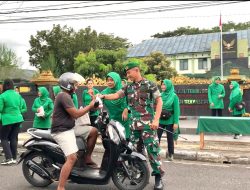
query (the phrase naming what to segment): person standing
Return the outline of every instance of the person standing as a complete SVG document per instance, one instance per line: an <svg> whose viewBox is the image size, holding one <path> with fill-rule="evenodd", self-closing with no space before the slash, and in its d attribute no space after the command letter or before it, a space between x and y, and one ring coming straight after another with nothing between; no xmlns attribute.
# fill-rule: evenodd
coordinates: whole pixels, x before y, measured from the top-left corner
<svg viewBox="0 0 250 190"><path fill-rule="evenodd" d="M39 87L38 90L38 97L34 101L33 105L32 106L32 110L35 114L33 125L34 128L40 129L47 130L51 128L51 117L53 110L54 106L53 102L51 98L49 98L49 93L46 87Z"/></svg>
<svg viewBox="0 0 250 190"><path fill-rule="evenodd" d="M126 74L128 79L130 79L131 83L115 93L106 95L97 95L105 100L112 100L127 97L129 108L131 112L132 123L131 121L131 135L130 139L133 144L137 144L142 136L143 143L147 150L149 161L153 171L151 175L155 177L155 181L154 190L162 190L163 188L162 177L165 173L162 167L160 152L160 148L157 136L157 130L162 107L162 103L161 94L156 84L142 77L139 66L139 62L133 61L126 63L124 71ZM156 104L156 108L154 111L154 102Z"/></svg>
<svg viewBox="0 0 250 190"><path fill-rule="evenodd" d="M209 85L208 90L208 95L209 107L211 110L211 115L214 116L222 116L222 111L224 108L224 104L223 99L225 96L225 91L224 87L221 83L221 81L220 77L214 77L212 82L213 83Z"/></svg>
<svg viewBox="0 0 250 190"><path fill-rule="evenodd" d="M20 129L20 125L23 121L23 117L21 112L22 102L22 98L19 94L15 92L14 88L14 84L12 80L10 79L5 79L3 85L3 92L0 96L0 113L2 122L1 141L5 157L5 158L1 163L1 165L6 165L15 164L16 162L17 152L18 134Z"/></svg>
<svg viewBox="0 0 250 190"><path fill-rule="evenodd" d="M94 85L94 81L91 79L87 79L86 84L87 82L87 89L84 90L82 94L82 103L84 107L88 105L89 105L89 103L93 100L95 95L101 92L98 91L98 90L93 87ZM93 126L97 128L96 123L95 125L95 120L96 120L99 114L99 110L97 109L92 109L89 113L91 124Z"/></svg>
<svg viewBox="0 0 250 190"><path fill-rule="evenodd" d="M179 126L178 128L179 122L180 110L179 99L177 95L174 91L174 86L171 80L166 79L161 82L161 88L162 92L161 94L163 103L162 108L162 110L159 125L162 128L158 128L158 134L159 144L163 133L163 129L167 129L167 133L168 153L168 155L166 151L166 158L167 158L171 161L173 160L174 150L174 133L176 133L176 137L179 133Z"/></svg>
<svg viewBox="0 0 250 190"><path fill-rule="evenodd" d="M125 97L123 97L123 98L115 100L104 100L103 102L107 109L109 114L109 118L118 121L124 126L126 134L125 133L126 139L129 139L130 135L129 121L128 118L128 109L127 102ZM110 94L115 93L121 89L122 87L121 79L119 74L115 72L111 72L109 73L108 73L106 78L107 84L108 87L104 89L101 93L102 94L107 95L105 94Z"/></svg>
<svg viewBox="0 0 250 190"><path fill-rule="evenodd" d="M243 99L242 94L242 92L238 83L239 82L233 81L231 81L230 86L231 91L229 99L230 100L228 109L230 113L231 113L233 117L242 117L242 115L246 112L244 106L241 110L237 110L236 105L237 104L241 103ZM239 139L240 134L235 134L234 137L234 139Z"/></svg>

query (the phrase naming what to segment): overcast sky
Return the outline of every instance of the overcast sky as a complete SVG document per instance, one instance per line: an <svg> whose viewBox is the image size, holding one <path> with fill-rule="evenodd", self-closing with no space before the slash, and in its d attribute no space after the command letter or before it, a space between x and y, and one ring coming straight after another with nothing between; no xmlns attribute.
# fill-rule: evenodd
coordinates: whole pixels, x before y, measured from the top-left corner
<svg viewBox="0 0 250 190"><path fill-rule="evenodd" d="M232 21L236 23L241 22L246 22L250 21L250 2L241 2L228 4L208 6L214 2L221 3L218 1L146 1L124 1L104 1L100 2L96 1L31 1L0 1L0 43L4 43L10 48L14 50L21 59L23 64L22 68L29 69L35 69L28 64L28 54L26 51L30 48L29 41L31 35L35 35L37 31L44 30L51 30L54 24L66 25L73 28L77 31L82 28L90 26L92 30L96 30L99 34L101 32L128 39L132 44L140 43L142 40L151 39L151 36L157 33L161 33L174 30L180 27L187 27L185 26L197 27L201 29L206 28L211 28L219 25L219 16L221 11L222 19L222 23ZM45 20L49 16L60 16L50 21L24 23L24 20L16 20L24 18L36 20L38 19L33 17L44 17ZM113 13L112 17L107 15ZM118 13L123 15L117 16ZM37 11L40 9L45 11ZM62 10L54 10L56 9L64 9ZM69 15L64 17L61 15ZM54 9L49 11L48 9Z"/></svg>

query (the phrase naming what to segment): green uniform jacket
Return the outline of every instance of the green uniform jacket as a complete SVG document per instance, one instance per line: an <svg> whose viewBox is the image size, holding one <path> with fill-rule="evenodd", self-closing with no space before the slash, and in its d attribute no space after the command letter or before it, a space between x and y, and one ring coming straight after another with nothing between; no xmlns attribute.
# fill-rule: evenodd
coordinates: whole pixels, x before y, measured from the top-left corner
<svg viewBox="0 0 250 190"><path fill-rule="evenodd" d="M168 107L164 107L161 109L165 109L169 111L173 112L173 113L170 118L166 120L161 120L161 118L159 123L164 125L175 124L179 124L180 110L179 99L177 95L175 95L174 100L172 106ZM164 103L164 100L163 101Z"/></svg>
<svg viewBox="0 0 250 190"><path fill-rule="evenodd" d="M170 118L166 120L162 120L160 119L159 123L163 125L165 125L178 124L178 128L174 131L174 135L173 136L174 140L177 140L180 133L179 123L180 111L179 97L175 94L174 90L174 86L171 80L165 79L163 81L166 87L166 91L163 91L161 94L162 100L163 102L162 109L168 110L168 111L172 112L172 114Z"/></svg>
<svg viewBox="0 0 250 190"><path fill-rule="evenodd" d="M21 112L22 108L22 98L20 94L19 94L14 90L7 90L0 95L0 114L3 126L6 125L22 122L23 122L23 117Z"/></svg>
<svg viewBox="0 0 250 190"><path fill-rule="evenodd" d="M22 96L22 103L21 110L21 114L23 114L27 112L27 106L24 98ZM20 128L22 128L22 124L21 123ZM24 117L23 119L25 119Z"/></svg>
<svg viewBox="0 0 250 190"><path fill-rule="evenodd" d="M104 98L103 102L108 111L109 115L109 118L118 121L124 126L125 130L126 138L129 138L130 134L129 121L129 119L128 119L125 121L122 120L122 114L125 108L129 109L128 108L126 97L121 98L116 100L105 100ZM112 94L116 92L122 88L121 78L120 77L118 73L114 72L109 72L111 73L108 73L107 77L111 77L113 80L115 84L115 87L111 89L112 88L107 88L102 91L101 93L104 94ZM129 116L127 117L129 118Z"/></svg>
<svg viewBox="0 0 250 190"><path fill-rule="evenodd" d="M27 106L24 98L22 96L22 100L21 111L22 115L23 114L27 112Z"/></svg>
<svg viewBox="0 0 250 190"><path fill-rule="evenodd" d="M92 100L92 99L88 92L88 89L86 89L83 91L82 98L82 102L83 106L85 106L89 105ZM90 111L89 114L91 116L98 116L99 114L99 110L94 110L96 111ZM94 94L95 95L99 93L100 93L97 89L93 88Z"/></svg>
<svg viewBox="0 0 250 190"><path fill-rule="evenodd" d="M234 111L231 113L233 116L243 114L246 112L244 107L241 111L236 110L235 105L237 103L241 103L242 101L242 93L239 87L239 85L236 81L232 81L231 84L233 85L233 89L232 90L229 98L230 100L229 104L229 108L230 108Z"/></svg>
<svg viewBox="0 0 250 190"><path fill-rule="evenodd" d="M52 99L48 97L49 93L45 87L39 87L38 89L41 93L42 95L34 100L34 102L32 106L32 111L35 113L37 113L37 109L43 106L45 114L45 116L43 117L39 117L35 114L33 125L34 128L42 128L46 129L51 128L51 115L53 111L54 105Z"/></svg>
<svg viewBox="0 0 250 190"><path fill-rule="evenodd" d="M208 90L208 100L210 105L209 106L210 109L224 109L224 104L223 99L225 96L225 90L223 85L221 84L216 84L214 81L213 83L209 85ZM212 108L211 103L215 104L214 105ZM219 98L219 95L221 95L221 98Z"/></svg>
<svg viewBox="0 0 250 190"><path fill-rule="evenodd" d="M72 98L75 108L78 109L78 98L75 92L74 94L73 92L72 97Z"/></svg>
<svg viewBox="0 0 250 190"><path fill-rule="evenodd" d="M163 101L162 109L168 110L168 111L172 112L172 114L170 118L166 120L161 120L161 118L159 123L164 125L175 124L179 124L180 110L179 99L175 92L174 91L174 86L171 80L166 79L162 81L166 87L166 90L162 92L161 91L162 103Z"/></svg>

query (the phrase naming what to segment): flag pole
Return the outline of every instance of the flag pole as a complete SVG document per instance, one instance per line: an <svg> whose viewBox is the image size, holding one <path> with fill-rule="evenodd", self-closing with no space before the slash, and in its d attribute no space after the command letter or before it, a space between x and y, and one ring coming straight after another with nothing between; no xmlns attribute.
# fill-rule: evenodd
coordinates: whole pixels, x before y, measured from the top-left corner
<svg viewBox="0 0 250 190"><path fill-rule="evenodd" d="M221 80L223 80L223 54L222 39L222 25L221 16L221 12L220 14L220 51L221 57L220 55L221 61Z"/></svg>

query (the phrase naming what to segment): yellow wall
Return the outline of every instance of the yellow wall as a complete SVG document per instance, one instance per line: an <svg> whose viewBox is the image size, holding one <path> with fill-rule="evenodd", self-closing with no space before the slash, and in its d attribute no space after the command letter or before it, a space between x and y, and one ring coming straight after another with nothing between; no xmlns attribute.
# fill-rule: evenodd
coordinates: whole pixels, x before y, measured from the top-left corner
<svg viewBox="0 0 250 190"><path fill-rule="evenodd" d="M215 56L218 55L219 57L217 58L220 58L220 45L219 41L214 41L212 42L211 43L211 59L215 59Z"/></svg>
<svg viewBox="0 0 250 190"><path fill-rule="evenodd" d="M243 54L243 57L248 57L248 40L246 39L240 39L242 40L238 40L237 47L237 56L238 58L242 55L240 54Z"/></svg>

